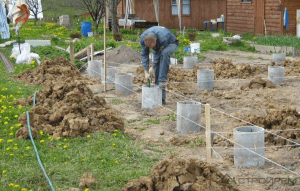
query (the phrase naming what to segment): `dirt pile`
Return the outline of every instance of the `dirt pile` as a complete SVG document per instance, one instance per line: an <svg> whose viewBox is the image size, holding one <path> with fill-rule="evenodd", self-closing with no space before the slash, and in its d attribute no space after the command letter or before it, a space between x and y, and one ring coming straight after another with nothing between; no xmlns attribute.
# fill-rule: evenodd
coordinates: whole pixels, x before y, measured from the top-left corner
<svg viewBox="0 0 300 191"><path fill-rule="evenodd" d="M174 155L164 160L153 166L151 170L153 172L150 175L131 181L123 187L123 191L153 191L157 190L162 191L176 190L203 191L217 190L236 191L238 190L236 186L229 184L229 178L224 176L216 167L211 166L207 163L199 160L193 159L186 160L184 159L180 159Z"/></svg>
<svg viewBox="0 0 300 191"><path fill-rule="evenodd" d="M217 58L213 59L213 61L214 64L212 69L214 70L215 79L221 79L236 78L240 78L245 79L259 74L265 71L262 67L258 66L251 66L246 64L240 63L242 64L233 64L231 59L225 58Z"/></svg>
<svg viewBox="0 0 300 191"><path fill-rule="evenodd" d="M197 70L199 70L199 67L197 66L192 70L184 70L180 68L171 67L168 73L167 79L167 83L170 82L197 82ZM146 82L144 74L144 70L142 66L141 66L136 69L133 80L133 83L138 85L141 86L146 84ZM167 88L177 87L176 85L170 84ZM154 76L151 82L154 83L155 81L155 79Z"/></svg>
<svg viewBox="0 0 300 191"><path fill-rule="evenodd" d="M300 58L298 58L294 61L292 61L288 59L286 59L279 64L275 64L275 62L273 62L268 66L281 66L285 67L285 76L300 76Z"/></svg>
<svg viewBox="0 0 300 191"><path fill-rule="evenodd" d="M256 77L255 79L251 80L250 84L248 84L241 86L241 90L245 90L246 88L253 89L268 88L276 88L276 84L271 81L267 80L264 80L260 77Z"/></svg>
<svg viewBox="0 0 300 191"><path fill-rule="evenodd" d="M277 108L275 107L267 109L267 115L263 116L258 116L254 114L253 114L248 115L242 118L247 121L248 121L264 128L270 131L279 130L294 129L300 129L300 115L296 110L296 108L292 106L293 107L283 108ZM266 133L265 139L267 144L276 145L283 145L288 144L288 145L292 144L292 143L272 134L268 133ZM273 132L276 134L288 139L300 141L300 131L298 130L294 130L296 131L283 131Z"/></svg>
<svg viewBox="0 0 300 191"><path fill-rule="evenodd" d="M43 89L38 92L36 96L36 105L29 111L30 117L30 125L32 129L42 130L49 133L53 138L62 137L78 137L85 136L91 132L96 132L100 130L108 132L112 132L116 129L124 130L124 123L120 116L106 104L104 99L94 95L83 80L73 80L73 78L69 78L63 82L52 82ZM18 138L28 138L26 114L22 114L19 118L19 122L24 126L16 133ZM22 99L15 102L16 105L25 105L32 104L33 96L32 96L27 99Z"/></svg>
<svg viewBox="0 0 300 191"><path fill-rule="evenodd" d="M109 62L119 63L123 64L124 63L128 64L133 63L141 63L141 53L130 47L126 46L121 46L111 51L108 51L106 56L106 60ZM97 59L104 59L103 56L99 56L101 57L97 57Z"/></svg>
<svg viewBox="0 0 300 191"><path fill-rule="evenodd" d="M67 78L71 78L74 80L78 80L83 79L80 75L80 73L76 66L64 58L63 57L59 57L57 58L52 60L48 59L47 58L43 60L37 68L33 70L28 69L22 73L14 77L17 81L21 81L27 84L36 85L46 85L51 83L51 81L63 81L67 79Z"/></svg>

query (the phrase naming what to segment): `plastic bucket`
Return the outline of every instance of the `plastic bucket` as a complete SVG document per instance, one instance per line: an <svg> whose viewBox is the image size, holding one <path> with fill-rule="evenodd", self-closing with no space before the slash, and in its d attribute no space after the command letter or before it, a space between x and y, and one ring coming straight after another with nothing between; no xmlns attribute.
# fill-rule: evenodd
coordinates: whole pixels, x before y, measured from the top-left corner
<svg viewBox="0 0 300 191"><path fill-rule="evenodd" d="M191 132L197 132L204 131L204 128L200 127L201 111L201 103L193 101L184 101L182 102L177 102L177 130L182 134L188 134Z"/></svg>
<svg viewBox="0 0 300 191"><path fill-rule="evenodd" d="M276 66L272 66L268 67L268 80L269 80L275 83L276 84L278 84L282 82L283 80L284 82L284 75L285 71L284 67Z"/></svg>
<svg viewBox="0 0 300 191"><path fill-rule="evenodd" d="M197 73L197 81L198 89L201 90L213 90L214 88L214 70L198 70Z"/></svg>
<svg viewBox="0 0 300 191"><path fill-rule="evenodd" d="M244 167L257 166L255 167L264 166L265 164L265 159L263 158L265 153L265 138L264 134L265 130L263 128L255 126L241 126L243 127L239 127L235 128L235 132L233 133L234 137L234 165L237 167Z"/></svg>
<svg viewBox="0 0 300 191"><path fill-rule="evenodd" d="M93 32L88 32L88 37L93 37Z"/></svg>
<svg viewBox="0 0 300 191"><path fill-rule="evenodd" d="M87 37L88 36L88 32L91 32L92 30L92 26L91 22L82 22L81 25L81 29L82 35Z"/></svg>
<svg viewBox="0 0 300 191"><path fill-rule="evenodd" d="M191 43L190 45L191 49L191 53L200 53L200 43Z"/></svg>

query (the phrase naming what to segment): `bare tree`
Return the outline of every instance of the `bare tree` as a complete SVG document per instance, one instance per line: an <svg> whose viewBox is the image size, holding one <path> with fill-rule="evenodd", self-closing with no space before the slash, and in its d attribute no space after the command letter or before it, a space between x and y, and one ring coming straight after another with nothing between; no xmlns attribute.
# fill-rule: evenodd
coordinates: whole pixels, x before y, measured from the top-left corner
<svg viewBox="0 0 300 191"><path fill-rule="evenodd" d="M117 15L117 7L121 0L108 0L109 8L112 15L112 33L115 34L118 30Z"/></svg>
<svg viewBox="0 0 300 191"><path fill-rule="evenodd" d="M87 11L88 11L91 16L93 21L94 21L94 25L96 29L98 29L99 23L102 18L103 18L105 11L105 0L72 0L72 4L74 5L75 3L77 8L78 7L79 9L83 9Z"/></svg>
<svg viewBox="0 0 300 191"><path fill-rule="evenodd" d="M26 0L27 7L29 11L31 11L34 17L34 23L35 25L38 20L38 14L42 13L43 12L51 10L51 5L46 9L42 10L41 0L40 2L40 4L38 0Z"/></svg>

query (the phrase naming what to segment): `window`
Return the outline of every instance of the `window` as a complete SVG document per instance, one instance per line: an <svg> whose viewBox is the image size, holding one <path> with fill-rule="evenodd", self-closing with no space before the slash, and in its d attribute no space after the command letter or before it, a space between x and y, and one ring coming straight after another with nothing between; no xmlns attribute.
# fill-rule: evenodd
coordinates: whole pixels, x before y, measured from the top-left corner
<svg viewBox="0 0 300 191"><path fill-rule="evenodd" d="M242 3L251 3L251 0L241 0Z"/></svg>
<svg viewBox="0 0 300 191"><path fill-rule="evenodd" d="M190 1L192 0L183 0L182 3L182 15L190 15L191 11L190 12L191 6L191 2Z"/></svg>
<svg viewBox="0 0 300 191"><path fill-rule="evenodd" d="M182 12L181 10L182 15L190 15L191 13L191 0L181 0L182 4L181 6ZM178 15L178 8L176 2L176 0L171 0L172 2L172 15Z"/></svg>
<svg viewBox="0 0 300 191"><path fill-rule="evenodd" d="M176 0L172 0L172 15L178 15L178 8L176 2Z"/></svg>

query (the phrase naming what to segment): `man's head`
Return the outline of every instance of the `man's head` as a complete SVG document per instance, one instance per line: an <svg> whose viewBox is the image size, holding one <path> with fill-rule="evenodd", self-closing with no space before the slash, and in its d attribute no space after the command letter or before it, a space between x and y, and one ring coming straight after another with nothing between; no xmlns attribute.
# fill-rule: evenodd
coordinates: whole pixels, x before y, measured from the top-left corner
<svg viewBox="0 0 300 191"><path fill-rule="evenodd" d="M157 40L155 36L151 34L149 34L145 36L144 41L145 45L149 48L154 48L156 45L156 40Z"/></svg>

